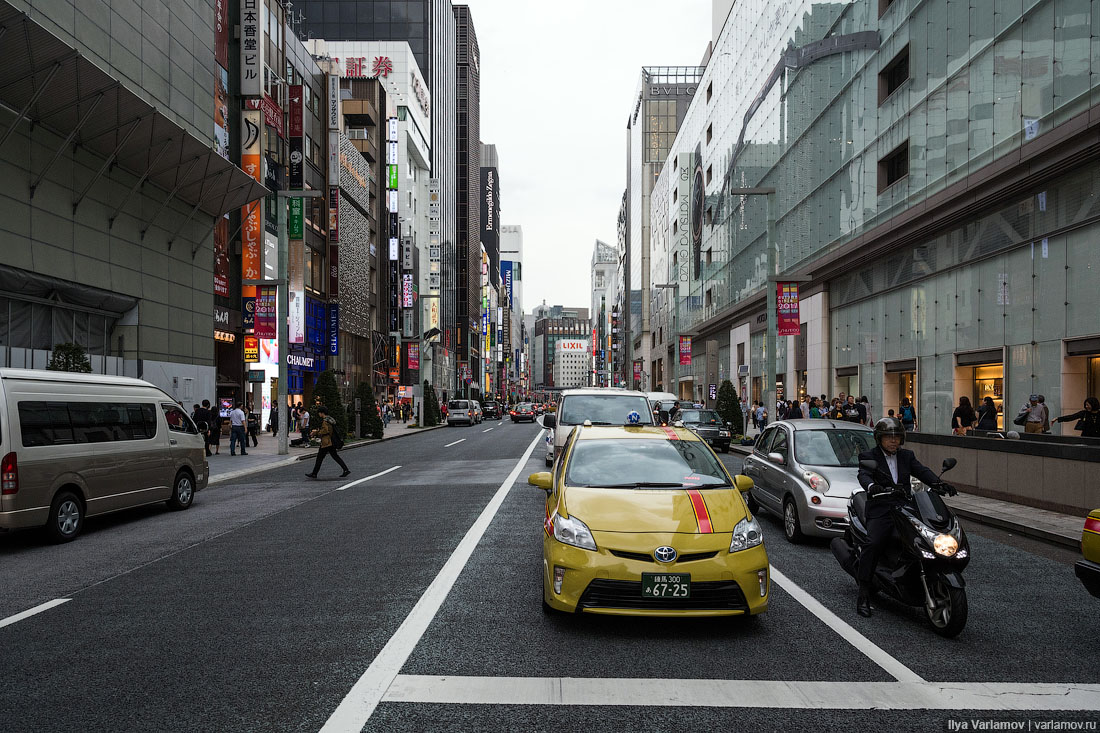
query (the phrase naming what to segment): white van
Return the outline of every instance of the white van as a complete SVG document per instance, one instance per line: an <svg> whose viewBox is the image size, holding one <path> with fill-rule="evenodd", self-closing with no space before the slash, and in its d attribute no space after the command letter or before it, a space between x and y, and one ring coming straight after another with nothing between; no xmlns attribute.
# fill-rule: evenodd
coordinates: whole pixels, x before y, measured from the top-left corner
<svg viewBox="0 0 1100 733"><path fill-rule="evenodd" d="M593 425L628 425L631 413L637 413L637 424L654 425L651 406L644 392L615 388L579 388L562 392L556 413L548 413L542 417L542 426L549 429L545 461L547 466L552 466L562 450L573 428L588 421Z"/></svg>
<svg viewBox="0 0 1100 733"><path fill-rule="evenodd" d="M192 504L195 492L207 486L208 473L203 436L185 411L166 393L146 381L131 378L39 370L0 369L0 530L44 526L50 538L61 543L74 539L82 530L84 518L162 501L175 509L186 509Z"/></svg>

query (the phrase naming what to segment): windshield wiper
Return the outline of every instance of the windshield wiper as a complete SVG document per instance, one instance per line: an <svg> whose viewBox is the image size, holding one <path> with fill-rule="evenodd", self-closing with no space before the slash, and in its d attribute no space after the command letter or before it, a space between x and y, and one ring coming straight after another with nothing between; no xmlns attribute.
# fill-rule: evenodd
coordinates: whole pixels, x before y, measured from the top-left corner
<svg viewBox="0 0 1100 733"><path fill-rule="evenodd" d="M629 482L631 483L609 484L604 484L599 487L603 488L681 488L685 486L680 482Z"/></svg>
<svg viewBox="0 0 1100 733"><path fill-rule="evenodd" d="M688 488L704 489L731 487L731 484L727 482L718 482L716 483L707 483L696 485L684 485Z"/></svg>

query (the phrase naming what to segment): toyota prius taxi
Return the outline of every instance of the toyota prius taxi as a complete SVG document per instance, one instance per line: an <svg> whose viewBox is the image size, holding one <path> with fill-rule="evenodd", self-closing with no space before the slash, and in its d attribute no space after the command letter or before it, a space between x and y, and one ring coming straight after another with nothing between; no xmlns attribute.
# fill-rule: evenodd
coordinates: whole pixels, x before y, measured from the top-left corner
<svg viewBox="0 0 1100 733"><path fill-rule="evenodd" d="M543 609L547 611L659 616L710 616L758 614L767 609L770 577L769 563L759 525L747 508L742 494L752 488L751 478L730 475L707 444L688 429L628 425L622 426L579 426L572 431L557 471L531 474L529 483L547 491L543 539Z"/></svg>

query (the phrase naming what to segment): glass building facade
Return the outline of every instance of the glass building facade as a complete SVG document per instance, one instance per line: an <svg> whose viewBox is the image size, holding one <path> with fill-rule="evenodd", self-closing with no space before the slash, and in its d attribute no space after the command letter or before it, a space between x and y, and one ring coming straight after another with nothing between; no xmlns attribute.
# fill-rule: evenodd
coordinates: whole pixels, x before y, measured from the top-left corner
<svg viewBox="0 0 1100 733"><path fill-rule="evenodd" d="M747 325L750 380L763 369L762 313L769 274L802 277L803 304L812 297L815 316L803 319L804 336L779 338L779 380L815 395L857 390L882 414L910 392L917 399L922 429L945 432L958 397L989 397L1012 414L1031 393L1043 393L1053 415L1080 408L1084 397L1097 391L1089 376L1100 353L1100 303L1084 283L1100 264L1094 186L1097 153L1088 146L1100 90L1100 9L1088 0L787 2L751 0L734 5L651 196L668 257L653 256L652 283L673 275L678 243L693 264L660 315L680 333L694 333L693 373L710 340L728 349L731 374L738 370L731 332ZM731 187L775 187L775 257L768 257L766 197L729 195ZM682 223L692 228L695 240L683 242ZM806 326L821 328L821 337L805 336ZM691 211L681 212L684 195L692 197ZM805 366L787 357L804 350Z"/></svg>

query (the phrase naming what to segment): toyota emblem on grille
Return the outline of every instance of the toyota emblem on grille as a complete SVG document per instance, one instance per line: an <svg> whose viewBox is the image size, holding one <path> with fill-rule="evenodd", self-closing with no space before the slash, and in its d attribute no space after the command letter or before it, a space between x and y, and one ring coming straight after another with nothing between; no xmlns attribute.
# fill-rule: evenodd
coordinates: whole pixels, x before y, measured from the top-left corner
<svg viewBox="0 0 1100 733"><path fill-rule="evenodd" d="M653 553L656 560L660 562L667 563L674 561L677 556L677 552L672 546L662 546L655 549Z"/></svg>

